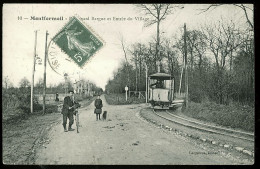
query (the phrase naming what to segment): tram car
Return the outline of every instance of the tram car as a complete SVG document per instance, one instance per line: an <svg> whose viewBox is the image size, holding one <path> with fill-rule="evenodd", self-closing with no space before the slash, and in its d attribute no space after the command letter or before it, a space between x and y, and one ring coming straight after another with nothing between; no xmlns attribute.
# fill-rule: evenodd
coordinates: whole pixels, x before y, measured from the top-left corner
<svg viewBox="0 0 260 169"><path fill-rule="evenodd" d="M172 105L172 103L174 99L174 79L171 75L164 73L157 73L150 75L148 78L148 94L149 102L151 105L153 109L169 109Z"/></svg>

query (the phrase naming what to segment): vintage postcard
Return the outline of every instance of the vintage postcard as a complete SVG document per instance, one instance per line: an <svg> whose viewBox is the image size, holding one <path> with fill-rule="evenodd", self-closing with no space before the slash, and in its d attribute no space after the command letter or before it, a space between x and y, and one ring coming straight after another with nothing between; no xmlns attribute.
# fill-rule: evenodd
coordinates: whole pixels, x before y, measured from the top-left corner
<svg viewBox="0 0 260 169"><path fill-rule="evenodd" d="M254 4L86 4L37 4L7 3L3 5L2 28L2 122L3 126L2 139L2 162L6 165L177 165L254 165L255 101L255 66L254 22L253 18Z"/></svg>

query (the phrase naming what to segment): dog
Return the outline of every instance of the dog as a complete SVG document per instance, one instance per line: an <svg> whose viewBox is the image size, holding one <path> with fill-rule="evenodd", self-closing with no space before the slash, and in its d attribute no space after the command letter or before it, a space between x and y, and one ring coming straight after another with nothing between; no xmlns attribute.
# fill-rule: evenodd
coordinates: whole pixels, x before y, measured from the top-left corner
<svg viewBox="0 0 260 169"><path fill-rule="evenodd" d="M107 116L107 111L103 111L102 118L102 120L106 120Z"/></svg>

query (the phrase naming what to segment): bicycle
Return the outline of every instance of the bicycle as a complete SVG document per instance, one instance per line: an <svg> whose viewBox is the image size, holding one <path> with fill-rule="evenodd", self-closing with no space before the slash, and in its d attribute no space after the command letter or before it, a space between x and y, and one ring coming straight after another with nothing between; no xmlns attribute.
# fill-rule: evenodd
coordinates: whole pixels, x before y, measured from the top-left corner
<svg viewBox="0 0 260 169"><path fill-rule="evenodd" d="M82 106L78 103L74 103L76 104L73 106L75 108L74 112L75 118L76 123L77 133L79 133L79 126L80 128L79 121L79 113L78 108Z"/></svg>
<svg viewBox="0 0 260 169"><path fill-rule="evenodd" d="M79 113L77 109L76 112L75 119L76 123L77 133L79 133Z"/></svg>

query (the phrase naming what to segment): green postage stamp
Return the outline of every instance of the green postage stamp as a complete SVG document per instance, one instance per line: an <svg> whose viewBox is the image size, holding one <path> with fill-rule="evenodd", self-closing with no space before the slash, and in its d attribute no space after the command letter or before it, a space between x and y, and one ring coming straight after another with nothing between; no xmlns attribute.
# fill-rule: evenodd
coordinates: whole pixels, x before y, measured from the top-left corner
<svg viewBox="0 0 260 169"><path fill-rule="evenodd" d="M83 24L81 22L78 18L74 16L69 21L56 35L53 39L54 43L61 48L61 50L69 56L78 66L82 68L87 61L99 50L101 49L101 48L104 44L101 39L94 35L93 31L91 32L90 28L88 28Z"/></svg>

